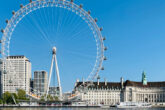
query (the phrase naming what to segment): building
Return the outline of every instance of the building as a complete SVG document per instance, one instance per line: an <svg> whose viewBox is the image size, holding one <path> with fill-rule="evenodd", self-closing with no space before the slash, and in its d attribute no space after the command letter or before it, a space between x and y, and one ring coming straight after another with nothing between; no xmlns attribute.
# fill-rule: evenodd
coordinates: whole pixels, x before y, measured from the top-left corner
<svg viewBox="0 0 165 110"><path fill-rule="evenodd" d="M47 72L45 71L35 71L34 74L33 90L35 93L35 94L39 95L43 95L46 94L47 86L47 82L48 84L47 79Z"/></svg>
<svg viewBox="0 0 165 110"><path fill-rule="evenodd" d="M143 73L142 80L142 82L138 82L132 81L127 80L124 85L125 86L123 91L123 95L124 95L123 101L140 102L147 102L153 104L161 104L165 103L165 81L163 82L147 82L145 73Z"/></svg>
<svg viewBox="0 0 165 110"><path fill-rule="evenodd" d="M49 93L51 96L55 96L59 97L60 95L59 87L49 87Z"/></svg>
<svg viewBox="0 0 165 110"><path fill-rule="evenodd" d="M0 98L2 98L2 86L3 88L2 81L2 72L0 70ZM0 58L0 66L2 64L2 60Z"/></svg>
<svg viewBox="0 0 165 110"><path fill-rule="evenodd" d="M106 82L106 80L103 82L99 82L99 80L96 81L98 82L93 82L92 85L88 86L83 92L81 92L81 100L86 101L90 105L97 105L101 104L108 105L114 105L121 102L146 102L150 103L154 105L160 105L165 104L165 82L147 82L146 75L143 71L142 77L142 81L141 82L129 81L130 80L123 81L123 79L122 77L120 82ZM85 84L85 82L80 82L76 82L75 87L75 92L79 92L82 91L82 87L83 83Z"/></svg>
<svg viewBox="0 0 165 110"><path fill-rule="evenodd" d="M2 89L2 93L3 93L7 91L12 93L16 93L18 89L22 89L26 91L26 93L29 93L30 89L31 70L31 62L24 56L8 56L6 59L6 61L1 63L0 65L1 71L1 77Z"/></svg>
<svg viewBox="0 0 165 110"><path fill-rule="evenodd" d="M33 88L34 84L34 80L32 78L30 81L30 89L31 87L30 92L32 92L33 93L34 86Z"/></svg>

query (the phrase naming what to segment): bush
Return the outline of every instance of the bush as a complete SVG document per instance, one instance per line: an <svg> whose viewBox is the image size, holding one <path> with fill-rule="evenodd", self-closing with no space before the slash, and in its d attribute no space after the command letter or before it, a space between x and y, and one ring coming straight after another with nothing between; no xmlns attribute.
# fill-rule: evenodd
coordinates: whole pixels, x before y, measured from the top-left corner
<svg viewBox="0 0 165 110"><path fill-rule="evenodd" d="M0 104L3 104L3 100L1 98L0 100Z"/></svg>

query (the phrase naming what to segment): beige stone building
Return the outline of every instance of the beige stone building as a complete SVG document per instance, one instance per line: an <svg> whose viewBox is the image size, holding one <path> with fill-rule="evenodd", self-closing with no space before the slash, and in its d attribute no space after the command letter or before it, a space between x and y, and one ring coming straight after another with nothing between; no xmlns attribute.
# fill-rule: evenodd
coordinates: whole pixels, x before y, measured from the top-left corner
<svg viewBox="0 0 165 110"><path fill-rule="evenodd" d="M6 92L7 91L12 93L16 93L18 89L22 89L26 91L26 93L29 93L30 89L31 70L31 63L27 57L19 55L21 56L9 56L6 58L6 62L2 62L0 65L1 73L1 77L2 93Z"/></svg>
<svg viewBox="0 0 165 110"><path fill-rule="evenodd" d="M93 82L93 84L85 89L81 93L81 100L86 101L90 105L97 105L101 104L108 105L114 105L121 102L147 102L153 104L164 104L165 102L165 82L147 82L146 76L144 72L143 72L142 76L142 80L141 82L129 81L130 80L123 81L123 78L121 78L120 82L99 82L99 80L96 81L98 82ZM82 84L85 82L81 82L77 81L75 85L75 91L81 91L82 91Z"/></svg>

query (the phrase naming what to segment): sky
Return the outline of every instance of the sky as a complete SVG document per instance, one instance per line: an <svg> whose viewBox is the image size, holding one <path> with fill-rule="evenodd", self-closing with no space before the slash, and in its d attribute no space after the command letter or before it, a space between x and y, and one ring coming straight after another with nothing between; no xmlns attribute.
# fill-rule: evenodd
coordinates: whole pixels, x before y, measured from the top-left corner
<svg viewBox="0 0 165 110"><path fill-rule="evenodd" d="M103 28L102 35L106 37L105 46L109 49L104 53L108 60L103 63L105 70L99 72L99 74L103 82L105 77L108 81L120 81L120 77L122 77L126 80L141 81L142 72L145 71L147 76L147 81L164 81L165 75L165 54L164 49L165 45L164 41L165 41L165 0L75 0L76 5L83 4L83 8L88 11L91 10L91 16L98 19L98 25ZM66 10L51 8L41 9L29 14L18 24L13 33L10 45L10 55L24 55L29 58L32 64L32 71L39 70L44 70L49 71L51 60L51 48L55 45L57 48L57 56L62 84L64 91L70 90L73 86L77 78L81 80L87 78L87 77L92 69L96 58L96 44L91 32L85 22L76 15ZM0 4L0 27L4 29L6 25L5 20L11 18L13 10L17 11L20 4L27 4L28 0L3 0ZM56 81L57 80L52 80L52 86ZM2 34L0 34L0 38L2 38ZM55 73L53 78L56 78Z"/></svg>

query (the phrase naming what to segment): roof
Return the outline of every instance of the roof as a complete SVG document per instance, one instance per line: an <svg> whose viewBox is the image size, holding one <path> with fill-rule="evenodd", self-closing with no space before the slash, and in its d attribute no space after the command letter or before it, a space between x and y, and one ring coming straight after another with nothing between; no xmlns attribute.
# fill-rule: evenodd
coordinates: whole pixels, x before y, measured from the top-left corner
<svg viewBox="0 0 165 110"><path fill-rule="evenodd" d="M141 82L139 82L127 80L123 83L124 87L131 87L129 86L134 87L155 87L153 88L158 87L165 87L165 81L159 82L147 82L147 85L143 85L143 83ZM121 88L121 83L119 82L107 82L107 84L104 82L99 82L99 85L97 85L97 82L93 82L93 85L92 85L87 88L110 88L117 89ZM81 84L81 87L83 82L78 82L75 87L76 88L80 86Z"/></svg>
<svg viewBox="0 0 165 110"><path fill-rule="evenodd" d="M23 55L14 55L12 56L7 56L7 59L16 59L20 58L18 59L22 58L20 59L27 58L24 60L30 62L30 60L26 57Z"/></svg>
<svg viewBox="0 0 165 110"><path fill-rule="evenodd" d="M87 88L115 88L113 89L117 88L115 89L120 88L121 88L121 86L120 82L107 82L107 84L104 82L99 82L99 85L97 85L97 82L93 82L93 85L92 85ZM80 84L81 86L83 82L78 82L76 86L75 87L75 88L80 86Z"/></svg>
<svg viewBox="0 0 165 110"><path fill-rule="evenodd" d="M165 81L159 82L147 82L147 85L143 85L143 83L142 82L138 82L127 80L126 82L125 80L124 86L128 86L141 87L165 87Z"/></svg>
<svg viewBox="0 0 165 110"><path fill-rule="evenodd" d="M15 55L11 56L7 56L7 58L16 57L26 57L23 55Z"/></svg>
<svg viewBox="0 0 165 110"><path fill-rule="evenodd" d="M43 70L37 70L33 72L36 73L43 73L41 72L47 73L47 71Z"/></svg>

